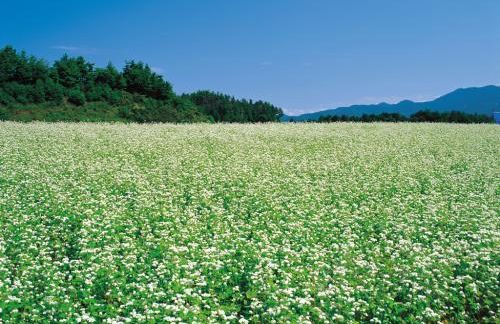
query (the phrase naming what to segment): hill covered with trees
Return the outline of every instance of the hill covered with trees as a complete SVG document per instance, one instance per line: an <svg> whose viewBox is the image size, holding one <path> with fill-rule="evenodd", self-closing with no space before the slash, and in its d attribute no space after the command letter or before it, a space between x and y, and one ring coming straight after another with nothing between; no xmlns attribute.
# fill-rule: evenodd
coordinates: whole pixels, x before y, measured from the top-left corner
<svg viewBox="0 0 500 324"><path fill-rule="evenodd" d="M97 67L80 56L72 57L65 55L51 65L41 59L16 51L12 46L7 46L0 50L0 120L11 120L28 121L35 120L58 121L123 121L146 122L257 122L278 121L283 111L267 102L246 100L208 91L201 91L191 94L180 95L175 94L170 83L154 72L144 62L128 61L120 72L111 62L105 67Z"/></svg>
<svg viewBox="0 0 500 324"><path fill-rule="evenodd" d="M399 114L408 117L418 112L425 111L432 111L438 113L442 113L461 112L472 115L484 115L491 119L493 112L500 110L500 87L492 85L489 86L458 89L435 99L435 100L423 102L415 102L408 100L404 100L398 103L392 104L385 103L366 105L354 105L347 107L342 107L294 116L283 116L281 120L286 121L292 120L297 121L303 121L318 120L322 117L335 116L339 118L342 116L361 117L363 115L379 115L385 113Z"/></svg>

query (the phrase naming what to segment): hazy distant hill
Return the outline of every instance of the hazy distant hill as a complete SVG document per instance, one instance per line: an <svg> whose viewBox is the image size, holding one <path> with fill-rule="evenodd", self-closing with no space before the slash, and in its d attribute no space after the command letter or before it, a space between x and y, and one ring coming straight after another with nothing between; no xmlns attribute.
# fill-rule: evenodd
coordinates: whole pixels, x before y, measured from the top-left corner
<svg viewBox="0 0 500 324"><path fill-rule="evenodd" d="M295 116L283 115L282 120L287 121L292 118L296 121L311 120L317 120L320 116L335 115L339 115L360 116L364 114L379 114L384 112L393 113L398 113L408 116L420 110L428 109L441 112L454 110L461 111L468 113L473 113L489 115L494 111L500 110L500 87L491 85L489 86L465 88L456 90L440 97L432 101L424 102L414 102L409 100L405 100L395 104L384 103L368 105L355 105L347 107L343 107Z"/></svg>

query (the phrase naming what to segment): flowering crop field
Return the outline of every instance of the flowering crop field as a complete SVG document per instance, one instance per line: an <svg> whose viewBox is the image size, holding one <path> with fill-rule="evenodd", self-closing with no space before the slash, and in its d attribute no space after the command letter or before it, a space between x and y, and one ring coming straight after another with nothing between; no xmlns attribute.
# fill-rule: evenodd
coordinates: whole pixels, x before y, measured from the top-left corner
<svg viewBox="0 0 500 324"><path fill-rule="evenodd" d="M2 122L0 130L0 322L243 322L457 322L498 321L500 252L500 167L500 127L493 125L408 124L353 124L169 125L38 123L27 124Z"/></svg>

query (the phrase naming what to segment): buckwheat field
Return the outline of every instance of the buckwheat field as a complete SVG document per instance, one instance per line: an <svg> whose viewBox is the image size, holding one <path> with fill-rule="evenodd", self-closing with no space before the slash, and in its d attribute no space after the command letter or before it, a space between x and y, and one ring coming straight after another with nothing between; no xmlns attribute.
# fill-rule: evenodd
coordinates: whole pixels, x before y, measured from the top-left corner
<svg viewBox="0 0 500 324"><path fill-rule="evenodd" d="M0 322L230 322L238 323L280 322L493 322L498 321L500 252L500 143L500 127L493 125L404 124L353 124L169 125L38 123L26 124L2 122L0 128Z"/></svg>

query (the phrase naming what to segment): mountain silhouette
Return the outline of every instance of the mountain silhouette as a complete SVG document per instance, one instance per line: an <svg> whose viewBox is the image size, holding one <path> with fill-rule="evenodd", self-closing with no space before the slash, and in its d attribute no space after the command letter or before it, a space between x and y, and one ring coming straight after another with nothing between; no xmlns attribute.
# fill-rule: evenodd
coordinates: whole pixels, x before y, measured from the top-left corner
<svg viewBox="0 0 500 324"><path fill-rule="evenodd" d="M500 110L500 87L489 85L490 86L479 87L461 88L430 101L422 102L414 102L407 99L395 104L382 103L365 105L354 105L347 107L342 107L294 116L284 115L281 120L286 121L294 120L295 121L316 120L323 116L339 115L358 116L365 114L397 113L408 116L420 110L429 110L441 112L452 111L459 111L472 114L481 114L490 116L492 112Z"/></svg>

